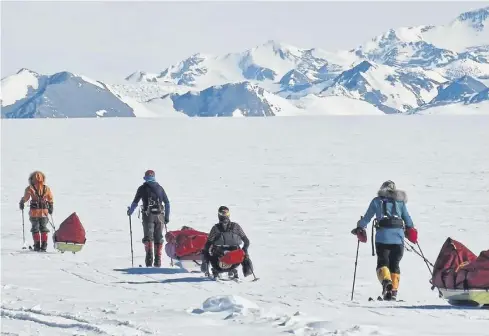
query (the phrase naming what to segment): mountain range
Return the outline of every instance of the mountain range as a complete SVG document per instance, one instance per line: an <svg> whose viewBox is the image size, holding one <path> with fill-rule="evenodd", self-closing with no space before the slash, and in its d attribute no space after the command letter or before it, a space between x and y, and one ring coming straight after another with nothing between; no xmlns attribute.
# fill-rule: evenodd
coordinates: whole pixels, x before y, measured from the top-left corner
<svg viewBox="0 0 489 336"><path fill-rule="evenodd" d="M195 54L156 73L136 71L126 77L124 84L104 83L65 71L51 75L41 75L24 68L16 74L2 79L2 118L73 117L154 117L269 116L337 114L429 114L436 109L440 114L448 106L455 107L462 113L489 113L488 93L489 73L489 6L461 14L446 25L405 27L390 30L351 50L332 52L315 48L303 49L273 40L245 51L218 56Z"/></svg>

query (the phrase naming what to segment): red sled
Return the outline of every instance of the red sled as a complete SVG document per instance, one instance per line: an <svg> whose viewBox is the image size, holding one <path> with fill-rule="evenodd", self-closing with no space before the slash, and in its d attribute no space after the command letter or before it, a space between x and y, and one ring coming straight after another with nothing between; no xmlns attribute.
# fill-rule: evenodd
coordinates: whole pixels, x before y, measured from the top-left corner
<svg viewBox="0 0 489 336"><path fill-rule="evenodd" d="M434 266L431 282L433 286L438 288L448 302L453 305L464 306L468 305L473 306L480 306L489 305L489 250L482 251L478 257L463 244L455 240L448 238L442 247Z"/></svg>
<svg viewBox="0 0 489 336"><path fill-rule="evenodd" d="M183 226L181 230L169 231L165 236L166 241L165 252L171 259L180 260L202 260L202 251L204 248L209 234Z"/></svg>
<svg viewBox="0 0 489 336"><path fill-rule="evenodd" d="M63 253L66 252L70 252L75 253L80 251L86 242L86 233L84 228L79 218L75 212L68 217L64 220L56 231L53 235L54 247L59 251Z"/></svg>
<svg viewBox="0 0 489 336"><path fill-rule="evenodd" d="M242 263L245 257L245 252L241 249L236 249L238 250L229 251L225 251L223 256L219 258L219 262L222 264L229 265L229 266Z"/></svg>

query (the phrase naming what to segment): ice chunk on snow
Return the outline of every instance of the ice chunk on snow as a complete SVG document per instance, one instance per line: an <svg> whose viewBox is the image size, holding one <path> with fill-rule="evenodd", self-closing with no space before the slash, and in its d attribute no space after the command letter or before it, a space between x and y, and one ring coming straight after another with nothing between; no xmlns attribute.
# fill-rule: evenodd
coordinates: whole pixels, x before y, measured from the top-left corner
<svg viewBox="0 0 489 336"><path fill-rule="evenodd" d="M240 313L249 310L258 310L259 308L256 304L250 301L239 296L233 296L214 296L207 299L203 304L203 310L206 312L236 312Z"/></svg>

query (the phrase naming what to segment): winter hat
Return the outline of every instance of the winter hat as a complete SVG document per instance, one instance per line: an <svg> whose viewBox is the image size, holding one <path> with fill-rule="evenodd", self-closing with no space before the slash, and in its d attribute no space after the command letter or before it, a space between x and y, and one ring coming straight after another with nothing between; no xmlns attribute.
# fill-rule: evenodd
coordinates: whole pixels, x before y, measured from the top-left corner
<svg viewBox="0 0 489 336"><path fill-rule="evenodd" d="M396 190L396 186L394 182L390 180L383 182L380 189L383 190L391 191L395 191Z"/></svg>
<svg viewBox="0 0 489 336"><path fill-rule="evenodd" d="M155 172L152 170L147 170L145 173L144 178L142 178L146 181L155 181Z"/></svg>
<svg viewBox="0 0 489 336"><path fill-rule="evenodd" d="M219 221L223 221L227 219L229 219L230 215L229 208L225 206L220 206L218 210L218 215Z"/></svg>

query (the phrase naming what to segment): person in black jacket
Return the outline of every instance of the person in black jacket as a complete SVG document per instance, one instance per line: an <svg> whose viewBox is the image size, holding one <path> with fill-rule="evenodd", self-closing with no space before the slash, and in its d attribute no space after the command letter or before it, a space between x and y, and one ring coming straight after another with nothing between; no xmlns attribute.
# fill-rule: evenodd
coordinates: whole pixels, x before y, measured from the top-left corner
<svg viewBox="0 0 489 336"><path fill-rule="evenodd" d="M238 273L236 268L239 264L223 270L219 264L219 257L222 256L224 251L230 251L240 249L240 245L243 243L242 249L245 253L247 259L248 257L248 249L250 242L248 238L239 224L234 222L230 221L230 215L229 208L225 206L221 206L218 210L218 216L219 222L213 226L208 236L208 239L203 250L204 259L200 269L208 275L209 262L212 267L212 273L215 279L219 273L228 272L229 278L238 278Z"/></svg>
<svg viewBox="0 0 489 336"><path fill-rule="evenodd" d="M169 224L170 206L169 200L164 189L156 182L154 170L146 170L144 177L145 182L138 189L131 205L127 211L127 215L131 216L141 199L143 203L142 210L142 217L144 237L142 241L145 246L146 255L145 262L147 267L152 267L154 254L154 267L161 267L161 261L163 242L163 225Z"/></svg>

